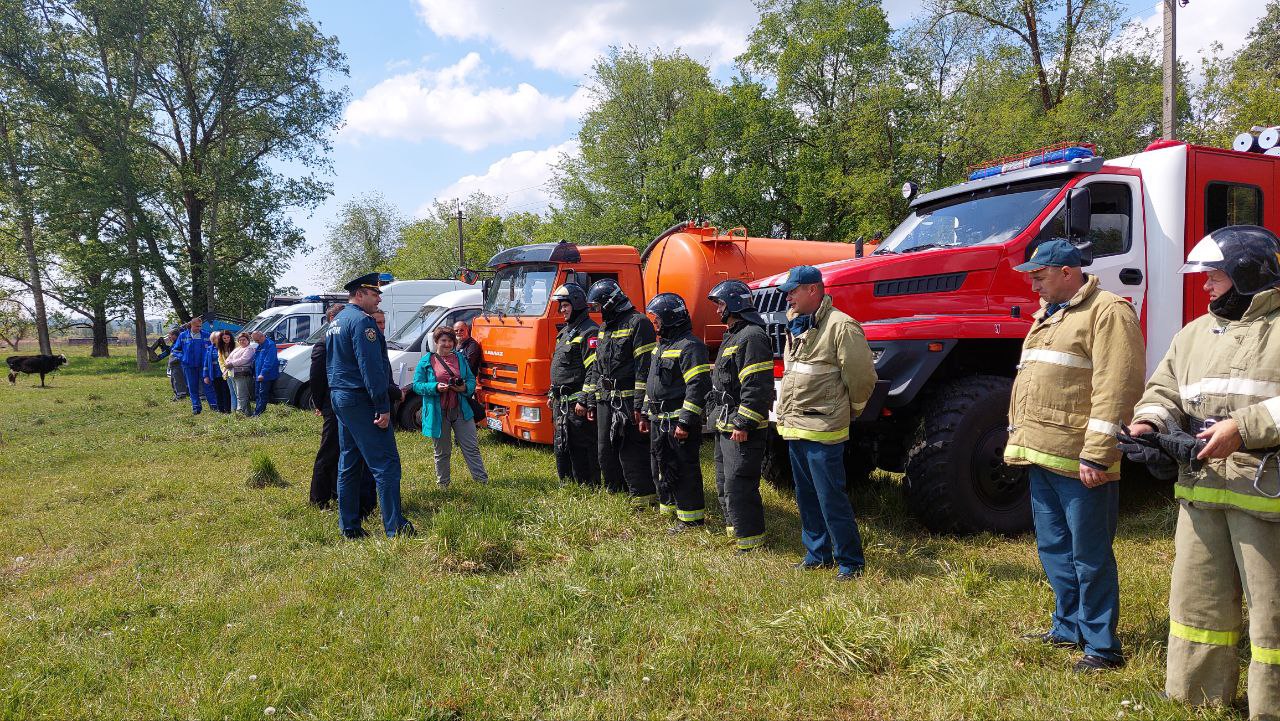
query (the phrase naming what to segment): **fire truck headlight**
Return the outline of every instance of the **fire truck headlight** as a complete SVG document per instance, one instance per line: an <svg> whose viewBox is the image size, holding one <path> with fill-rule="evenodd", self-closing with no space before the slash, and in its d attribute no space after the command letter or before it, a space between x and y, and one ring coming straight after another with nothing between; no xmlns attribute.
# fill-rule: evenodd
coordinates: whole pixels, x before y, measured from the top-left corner
<svg viewBox="0 0 1280 721"><path fill-rule="evenodd" d="M520 416L520 420L525 422L536 423L540 422L541 418L541 409L536 407L519 406Z"/></svg>

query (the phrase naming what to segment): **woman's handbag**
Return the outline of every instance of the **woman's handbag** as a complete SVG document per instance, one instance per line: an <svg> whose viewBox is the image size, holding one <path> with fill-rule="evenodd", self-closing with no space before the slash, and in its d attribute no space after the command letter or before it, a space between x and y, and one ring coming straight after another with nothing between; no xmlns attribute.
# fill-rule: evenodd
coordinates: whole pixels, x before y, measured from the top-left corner
<svg viewBox="0 0 1280 721"><path fill-rule="evenodd" d="M459 395L463 397L469 404L473 414L473 420L476 421L483 419L486 415L484 406L473 395L464 395L459 391ZM462 378L454 374L447 364L442 360L441 365L446 371L449 376L449 381L448 385L454 386L460 383L465 386ZM460 363L466 363L465 358L459 358ZM432 353L432 362L437 354Z"/></svg>

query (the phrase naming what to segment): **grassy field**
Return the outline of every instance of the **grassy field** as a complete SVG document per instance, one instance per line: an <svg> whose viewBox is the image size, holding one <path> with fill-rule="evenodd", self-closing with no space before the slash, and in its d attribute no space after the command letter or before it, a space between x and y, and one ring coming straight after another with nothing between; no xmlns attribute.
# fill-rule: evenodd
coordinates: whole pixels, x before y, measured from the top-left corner
<svg viewBox="0 0 1280 721"><path fill-rule="evenodd" d="M308 507L307 490L320 421L313 415L276 407L258 420L191 414L187 402L172 403L162 371L138 375L124 358L96 360L77 354L44 390L27 378L0 394L0 717L34 717L711 718L1173 718L1194 712L1158 698L1162 687L1173 507L1151 493L1128 493L1117 544L1122 583L1122 636L1132 662L1121 672L1082 677L1071 673L1072 654L1016 639L1019 634L1045 628L1052 601L1029 536L953 538L926 535L906 517L894 481L885 477L855 495L870 564L864 579L839 585L830 574L792 571L800 550L794 500L767 487L768 541L760 553L738 557L724 538L717 514L711 532L670 538L656 514L633 515L623 498L556 485L550 452L486 437L481 446L493 483L479 488L461 470L447 492L435 487L429 442L414 434L400 434L406 514L420 529L416 539L341 541L333 514ZM255 490L245 485L254 451L269 454L290 486ZM709 508L715 508L709 452L704 458ZM1202 718L1235 718L1236 710L1209 710Z"/></svg>

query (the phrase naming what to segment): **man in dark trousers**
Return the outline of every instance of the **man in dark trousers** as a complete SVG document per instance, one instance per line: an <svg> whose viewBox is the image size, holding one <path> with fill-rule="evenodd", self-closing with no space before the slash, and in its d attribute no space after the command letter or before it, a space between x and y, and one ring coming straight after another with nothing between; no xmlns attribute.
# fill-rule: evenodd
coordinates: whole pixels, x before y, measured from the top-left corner
<svg viewBox="0 0 1280 721"><path fill-rule="evenodd" d="M637 311L616 281L606 278L593 283L587 295L588 305L599 310L605 323L598 337L597 358L587 381L597 389L588 404L588 418L597 422L599 458L604 485L609 492L629 491L636 506L650 506L656 503L656 493L650 461L649 439L641 430L639 409L643 407L647 377L656 341L654 329L648 319Z"/></svg>
<svg viewBox="0 0 1280 721"><path fill-rule="evenodd" d="M708 403L707 420L716 426L714 459L717 489L729 538L735 538L739 553L749 552L763 544L765 530L763 506L759 488L770 411L774 400L772 345L747 285L740 280L726 280L714 287L708 297L716 306L722 321L728 327L712 371L712 390Z"/></svg>
<svg viewBox="0 0 1280 721"><path fill-rule="evenodd" d="M658 341L646 386L646 399L640 430L650 429L652 455L658 474L656 480L660 513L675 515L677 522L669 529L672 534L705 524L705 508L700 458L702 415L710 385L710 368L706 344L692 333L691 317L682 298L675 293L660 293L651 300L646 309L657 328Z"/></svg>
<svg viewBox="0 0 1280 721"><path fill-rule="evenodd" d="M565 321L558 334L551 364L551 391L549 400L555 428L554 449L558 476L562 482L571 480L583 485L600 486L596 423L587 419L586 395L596 390L587 383L587 376L596 359L598 326L589 316L585 289L574 283L568 283L555 290L552 297Z"/></svg>
<svg viewBox="0 0 1280 721"><path fill-rule="evenodd" d="M324 509L337 499L337 482L339 451L339 439L338 424L330 402L326 359L326 343L319 342L312 346L310 357L309 381L316 414L322 417L321 441L315 457L310 493L310 503ZM341 304L335 304L326 311L326 320L330 323L345 306Z"/></svg>
<svg viewBox="0 0 1280 721"><path fill-rule="evenodd" d="M377 310L381 297L379 273L371 273L353 280L344 286L349 294L349 304L335 318L327 330L325 339L331 406L338 421L340 447L338 480L339 522L343 535L349 539L367 536L360 523L360 461L367 463L374 476L385 532L388 537L414 533L413 525L402 516L400 498L401 464L391 422L391 402L387 390L392 381L384 338L370 314Z"/></svg>
<svg viewBox="0 0 1280 721"><path fill-rule="evenodd" d="M479 370L483 357L481 345L472 337L470 323L461 320L454 323L453 329L458 339L458 351L462 353L474 375L478 376Z"/></svg>

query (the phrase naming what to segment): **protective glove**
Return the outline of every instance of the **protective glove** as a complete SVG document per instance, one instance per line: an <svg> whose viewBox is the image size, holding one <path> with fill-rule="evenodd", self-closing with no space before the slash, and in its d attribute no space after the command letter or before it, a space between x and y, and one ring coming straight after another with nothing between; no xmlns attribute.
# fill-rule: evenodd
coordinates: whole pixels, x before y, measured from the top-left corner
<svg viewBox="0 0 1280 721"><path fill-rule="evenodd" d="M1124 426L1116 438L1121 442L1116 446L1132 461L1145 464L1157 478L1167 480L1177 476L1177 465L1187 465L1193 473L1198 471L1203 464L1196 457L1206 442L1176 428L1167 433L1150 433L1137 436L1130 434L1128 427Z"/></svg>
<svg viewBox="0 0 1280 721"><path fill-rule="evenodd" d="M1130 461L1145 465L1153 477L1162 480L1172 480L1176 478L1178 473L1178 464L1167 455L1153 440L1151 446L1141 441L1148 436L1133 437L1124 432L1116 436L1121 442L1116 446Z"/></svg>

